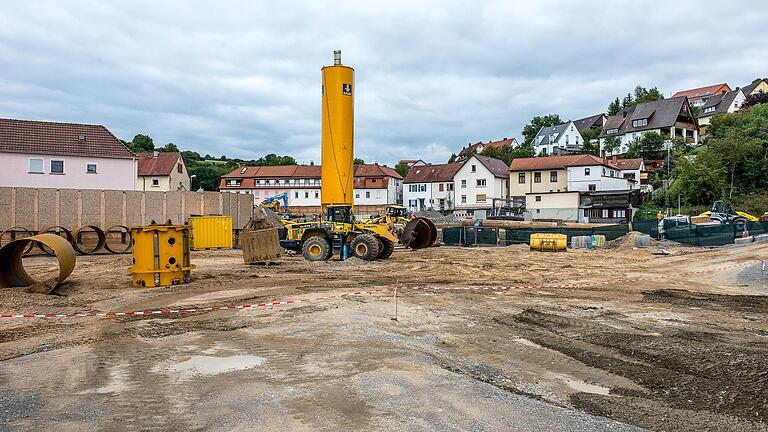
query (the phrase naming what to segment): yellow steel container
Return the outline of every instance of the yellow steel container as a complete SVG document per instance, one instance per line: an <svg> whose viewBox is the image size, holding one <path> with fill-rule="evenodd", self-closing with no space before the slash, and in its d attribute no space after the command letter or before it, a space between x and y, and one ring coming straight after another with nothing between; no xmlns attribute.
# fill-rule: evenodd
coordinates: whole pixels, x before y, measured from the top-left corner
<svg viewBox="0 0 768 432"><path fill-rule="evenodd" d="M179 226L169 225L150 225L144 226L131 227L133 264L129 271L133 276L132 282L134 286L166 286L190 282L190 272L194 267L190 262L190 227L186 225Z"/></svg>
<svg viewBox="0 0 768 432"><path fill-rule="evenodd" d="M322 163L321 182L321 202L323 210L329 205L354 204L354 98L354 69L341 64L341 51L334 51L334 65L322 67L322 136L321 159Z"/></svg>
<svg viewBox="0 0 768 432"><path fill-rule="evenodd" d="M567 248L567 235L563 234L545 233L533 233L530 237L530 250L549 251L565 251Z"/></svg>
<svg viewBox="0 0 768 432"><path fill-rule="evenodd" d="M191 216L188 221L191 228L191 250L216 249L231 249L233 244L232 223L232 216Z"/></svg>

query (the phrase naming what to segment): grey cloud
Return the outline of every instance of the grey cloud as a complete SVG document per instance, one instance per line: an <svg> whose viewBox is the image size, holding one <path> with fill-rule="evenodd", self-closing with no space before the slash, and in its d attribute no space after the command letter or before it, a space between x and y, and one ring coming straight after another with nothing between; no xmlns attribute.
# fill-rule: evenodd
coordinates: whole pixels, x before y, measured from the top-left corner
<svg viewBox="0 0 768 432"><path fill-rule="evenodd" d="M420 158L440 162L469 142L517 136L533 115L555 113L569 119L604 111L609 101L638 85L657 86L667 95L682 89L724 81L736 87L768 73L766 11L761 2L667 1L628 2L508 1L470 2L451 1L399 2L260 2L254 1L186 2L129 1L97 2L26 1L6 5L0 19L0 116L104 124L124 139L147 132L159 143L173 142L201 153L256 158L271 152L295 155L301 162L320 161L320 67L330 63L332 49L343 49L345 62L356 68L356 153L361 158L392 164L401 158Z"/></svg>

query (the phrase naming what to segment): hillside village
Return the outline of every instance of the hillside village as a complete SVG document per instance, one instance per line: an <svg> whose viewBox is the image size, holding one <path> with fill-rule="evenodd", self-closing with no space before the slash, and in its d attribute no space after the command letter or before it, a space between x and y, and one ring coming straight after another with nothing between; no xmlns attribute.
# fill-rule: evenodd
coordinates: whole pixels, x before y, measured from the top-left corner
<svg viewBox="0 0 768 432"><path fill-rule="evenodd" d="M635 102L629 94L621 107L617 98L607 112L549 125L559 116L543 116L546 121L529 140L512 137L471 143L459 149L448 163L425 162L430 158L402 160L395 167L356 161L354 201L359 215L375 214L392 204L404 205L411 214L427 210L456 213L457 218L466 217L481 209L489 215L512 214L535 220L556 220L586 222L628 222L639 207L671 186L673 169L682 158L689 158L710 139L713 117L740 112L749 98L759 101L768 91L768 79L757 79L745 86L732 88L726 83L679 91L666 99L659 93L654 100L642 101L644 96L655 92L637 91ZM272 157L277 162L209 161L192 152L179 152L175 145L144 151L116 138L105 126L4 119L0 121L0 151L5 168L0 173L0 186L70 188L108 188L150 191L202 190L202 185L226 192L253 194L255 206L266 199L285 195L290 211L310 215L320 208L320 165L296 165L291 157ZM214 175L204 183L197 176ZM221 174L210 174L213 166Z"/></svg>

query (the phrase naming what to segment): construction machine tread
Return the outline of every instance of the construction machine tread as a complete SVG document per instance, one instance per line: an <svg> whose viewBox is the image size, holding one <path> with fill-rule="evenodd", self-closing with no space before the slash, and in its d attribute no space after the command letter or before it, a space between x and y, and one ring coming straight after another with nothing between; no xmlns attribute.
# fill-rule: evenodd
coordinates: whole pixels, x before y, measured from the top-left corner
<svg viewBox="0 0 768 432"><path fill-rule="evenodd" d="M314 236L303 242L302 248L302 252L305 259L309 261L324 261L330 258L331 251L331 247L328 241L324 237Z"/></svg>
<svg viewBox="0 0 768 432"><path fill-rule="evenodd" d="M373 261L378 257L380 250L379 238L372 234L360 234L353 239L350 243L351 252L354 256L367 261Z"/></svg>
<svg viewBox="0 0 768 432"><path fill-rule="evenodd" d="M380 243L381 245L381 249L376 259L387 259L391 256L394 251L395 247L395 243L387 239L383 238L379 238Z"/></svg>

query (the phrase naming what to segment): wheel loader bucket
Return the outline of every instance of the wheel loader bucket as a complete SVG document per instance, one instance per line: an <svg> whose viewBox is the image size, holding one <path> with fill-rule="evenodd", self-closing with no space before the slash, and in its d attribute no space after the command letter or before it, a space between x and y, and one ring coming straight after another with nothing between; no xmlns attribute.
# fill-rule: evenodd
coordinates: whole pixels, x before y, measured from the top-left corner
<svg viewBox="0 0 768 432"><path fill-rule="evenodd" d="M409 222L402 231L401 242L403 245L412 249L420 249L429 247L435 244L437 237L437 230L434 224L429 219L421 217L416 217Z"/></svg>

